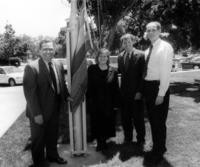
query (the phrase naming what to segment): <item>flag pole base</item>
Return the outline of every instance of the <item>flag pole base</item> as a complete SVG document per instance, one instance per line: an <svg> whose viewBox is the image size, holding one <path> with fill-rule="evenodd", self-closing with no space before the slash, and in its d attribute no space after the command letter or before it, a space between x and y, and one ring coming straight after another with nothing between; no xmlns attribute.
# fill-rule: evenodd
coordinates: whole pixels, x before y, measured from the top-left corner
<svg viewBox="0 0 200 167"><path fill-rule="evenodd" d="M84 151L73 151L72 153L71 151L71 156L74 157L86 157L90 154L88 152Z"/></svg>

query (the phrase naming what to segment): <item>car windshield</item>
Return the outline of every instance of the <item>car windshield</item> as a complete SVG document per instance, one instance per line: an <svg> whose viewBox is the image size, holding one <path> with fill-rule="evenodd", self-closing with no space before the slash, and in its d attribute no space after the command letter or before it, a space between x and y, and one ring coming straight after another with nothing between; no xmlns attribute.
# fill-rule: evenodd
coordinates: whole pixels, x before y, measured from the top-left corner
<svg viewBox="0 0 200 167"><path fill-rule="evenodd" d="M19 72L22 72L22 69L14 67L5 67L3 68L4 70L7 74Z"/></svg>

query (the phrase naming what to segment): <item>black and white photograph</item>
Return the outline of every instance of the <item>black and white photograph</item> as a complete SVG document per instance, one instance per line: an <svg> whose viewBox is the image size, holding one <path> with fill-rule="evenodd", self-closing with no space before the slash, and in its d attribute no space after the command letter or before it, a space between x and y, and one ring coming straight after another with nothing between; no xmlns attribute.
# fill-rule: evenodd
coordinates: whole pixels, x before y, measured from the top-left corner
<svg viewBox="0 0 200 167"><path fill-rule="evenodd" d="M14 0L0 0L0 167L200 167L200 0Z"/></svg>

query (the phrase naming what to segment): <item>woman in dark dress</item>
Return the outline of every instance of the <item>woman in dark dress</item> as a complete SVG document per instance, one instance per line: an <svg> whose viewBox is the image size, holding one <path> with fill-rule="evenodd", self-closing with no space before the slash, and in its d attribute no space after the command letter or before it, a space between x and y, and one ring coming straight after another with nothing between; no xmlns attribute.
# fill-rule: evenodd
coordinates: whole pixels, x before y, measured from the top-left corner
<svg viewBox="0 0 200 167"><path fill-rule="evenodd" d="M103 48L104 49L100 49L96 57L96 63L95 65L91 65L88 69L88 80L87 99L90 100L90 112L91 132L92 136L97 139L97 146L96 150L101 151L107 148L106 141L108 138L116 136L115 135L115 111L114 109L116 106L118 94L118 90L117 75L116 71L111 67L109 65L109 57L110 53L107 49Z"/></svg>

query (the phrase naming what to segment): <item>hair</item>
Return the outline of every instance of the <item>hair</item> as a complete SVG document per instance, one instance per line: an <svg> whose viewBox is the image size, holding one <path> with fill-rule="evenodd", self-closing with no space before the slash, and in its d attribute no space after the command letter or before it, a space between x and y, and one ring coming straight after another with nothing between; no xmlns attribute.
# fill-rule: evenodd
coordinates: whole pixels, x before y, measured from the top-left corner
<svg viewBox="0 0 200 167"><path fill-rule="evenodd" d="M39 50L41 50L41 49L43 45L43 44L51 42L54 44L52 45L55 45L53 41L48 39L44 39L40 41L39 46Z"/></svg>
<svg viewBox="0 0 200 167"><path fill-rule="evenodd" d="M109 50L105 48L100 48L102 49L99 49L95 58L96 65L97 64L99 64L99 60L98 59L101 54L107 54L108 60L107 61L107 65L109 66L110 62L110 58L109 54L110 56L110 51Z"/></svg>
<svg viewBox="0 0 200 167"><path fill-rule="evenodd" d="M161 30L161 24L157 21L151 21L153 22L149 22L146 26L146 29L149 25L153 24L156 25L157 30Z"/></svg>
<svg viewBox="0 0 200 167"><path fill-rule="evenodd" d="M129 33L127 33L123 35L120 39L121 42L123 42L123 40L130 39L133 41L138 41L138 37L133 35Z"/></svg>

